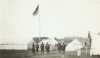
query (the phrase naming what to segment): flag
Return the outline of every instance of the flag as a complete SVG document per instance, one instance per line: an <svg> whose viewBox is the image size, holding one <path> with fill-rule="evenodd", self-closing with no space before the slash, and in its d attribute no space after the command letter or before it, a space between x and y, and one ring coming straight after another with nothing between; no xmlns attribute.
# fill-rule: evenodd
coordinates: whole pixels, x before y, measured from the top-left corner
<svg viewBox="0 0 100 58"><path fill-rule="evenodd" d="M38 4L33 13L33 17L34 16L39 14L39 6Z"/></svg>

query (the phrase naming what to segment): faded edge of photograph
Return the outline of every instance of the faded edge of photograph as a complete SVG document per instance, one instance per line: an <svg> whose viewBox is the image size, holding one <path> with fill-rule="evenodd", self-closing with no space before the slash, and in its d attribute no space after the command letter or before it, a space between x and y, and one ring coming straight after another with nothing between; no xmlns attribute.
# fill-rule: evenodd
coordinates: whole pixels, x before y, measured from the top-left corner
<svg viewBox="0 0 100 58"><path fill-rule="evenodd" d="M0 0L0 58L100 58L100 45L99 47L100 41L100 28L99 24L100 20L100 1L98 0Z"/></svg>

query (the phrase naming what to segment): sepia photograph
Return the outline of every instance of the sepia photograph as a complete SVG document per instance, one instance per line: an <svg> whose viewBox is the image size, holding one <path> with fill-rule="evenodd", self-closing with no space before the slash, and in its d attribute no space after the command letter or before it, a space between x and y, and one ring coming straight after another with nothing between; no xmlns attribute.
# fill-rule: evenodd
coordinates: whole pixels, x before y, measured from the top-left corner
<svg viewBox="0 0 100 58"><path fill-rule="evenodd" d="M100 25L100 0L0 0L0 58L100 58Z"/></svg>

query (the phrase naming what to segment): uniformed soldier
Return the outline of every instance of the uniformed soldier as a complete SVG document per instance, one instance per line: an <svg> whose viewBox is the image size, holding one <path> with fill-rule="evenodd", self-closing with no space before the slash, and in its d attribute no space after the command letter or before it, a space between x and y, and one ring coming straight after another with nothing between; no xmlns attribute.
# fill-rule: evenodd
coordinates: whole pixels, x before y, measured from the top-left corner
<svg viewBox="0 0 100 58"><path fill-rule="evenodd" d="M66 46L64 42L62 45L62 50L63 54L65 54L65 50Z"/></svg>
<svg viewBox="0 0 100 58"><path fill-rule="evenodd" d="M39 44L37 42L36 44L36 52L38 53L39 48Z"/></svg>
<svg viewBox="0 0 100 58"><path fill-rule="evenodd" d="M43 41L40 47L41 47L41 55L44 55L44 44Z"/></svg>
<svg viewBox="0 0 100 58"><path fill-rule="evenodd" d="M34 55L35 53L35 46L33 42L32 47L32 51Z"/></svg>
<svg viewBox="0 0 100 58"><path fill-rule="evenodd" d="M45 48L47 53L51 52L50 51L50 43L49 45L47 41Z"/></svg>
<svg viewBox="0 0 100 58"><path fill-rule="evenodd" d="M61 43L58 43L57 46L59 54L60 52L61 54Z"/></svg>

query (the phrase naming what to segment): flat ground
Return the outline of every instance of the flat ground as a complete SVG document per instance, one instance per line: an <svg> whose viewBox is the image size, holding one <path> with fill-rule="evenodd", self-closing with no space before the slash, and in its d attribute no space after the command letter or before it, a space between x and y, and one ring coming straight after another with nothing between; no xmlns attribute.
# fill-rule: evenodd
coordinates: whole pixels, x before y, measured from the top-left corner
<svg viewBox="0 0 100 58"><path fill-rule="evenodd" d="M73 52L75 53L68 53L70 52L66 53L64 54L66 55L63 55L57 52L58 51L53 51L48 54L46 53L43 55L40 54L40 51L38 55L34 55L31 51L30 49L30 51L20 50L0 50L0 58L100 58L100 56L85 56L87 55L83 56L78 56L74 55L77 53Z"/></svg>

